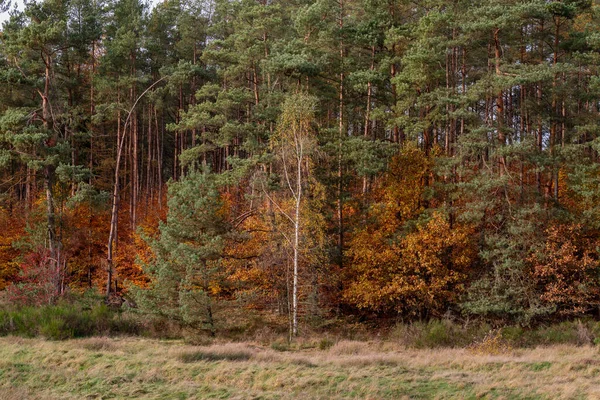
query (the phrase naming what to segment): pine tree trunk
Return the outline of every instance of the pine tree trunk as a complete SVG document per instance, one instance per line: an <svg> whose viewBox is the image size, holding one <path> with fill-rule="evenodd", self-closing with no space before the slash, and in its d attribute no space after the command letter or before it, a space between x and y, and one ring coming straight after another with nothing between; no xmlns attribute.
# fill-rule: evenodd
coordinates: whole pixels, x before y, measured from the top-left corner
<svg viewBox="0 0 600 400"><path fill-rule="evenodd" d="M337 208L338 230L338 264L341 270L343 267L344 230L343 205L343 167L342 160L344 133L344 65L344 44L343 37L340 37L339 44L340 67L339 82L339 106L338 129L338 142L337 173L338 185L337 192ZM339 0L339 27L341 36L344 25L344 0Z"/></svg>

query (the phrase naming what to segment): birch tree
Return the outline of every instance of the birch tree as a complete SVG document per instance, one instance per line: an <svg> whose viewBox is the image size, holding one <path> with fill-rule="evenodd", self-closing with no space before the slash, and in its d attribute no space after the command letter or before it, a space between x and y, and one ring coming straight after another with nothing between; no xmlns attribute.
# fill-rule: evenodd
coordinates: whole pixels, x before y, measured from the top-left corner
<svg viewBox="0 0 600 400"><path fill-rule="evenodd" d="M316 140L314 127L316 100L308 95L302 93L289 96L284 104L275 135L272 139L272 145L281 167L281 175L282 185L290 197L291 207L286 207L274 202L276 207L292 225L293 231L292 237L288 237L292 250L292 262L293 266L291 292L291 336L298 336L298 281L302 250L302 229L305 217L302 212L303 205L309 193L308 181L311 169L311 159L316 147Z"/></svg>

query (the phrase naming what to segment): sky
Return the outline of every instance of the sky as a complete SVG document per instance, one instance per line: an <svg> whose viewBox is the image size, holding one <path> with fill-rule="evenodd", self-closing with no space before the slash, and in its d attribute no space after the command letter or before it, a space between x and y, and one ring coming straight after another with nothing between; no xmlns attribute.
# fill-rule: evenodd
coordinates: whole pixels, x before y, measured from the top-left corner
<svg viewBox="0 0 600 400"><path fill-rule="evenodd" d="M15 6L22 11L23 7L23 0L8 0L11 1L11 11ZM0 23L1 25L4 21L8 20L10 11L5 11L7 12L0 12ZM150 4L155 4L159 1L157 0L150 0Z"/></svg>
<svg viewBox="0 0 600 400"><path fill-rule="evenodd" d="M11 8L12 10L16 4L21 11L23 8L23 4L22 0L11 0L12 3ZM9 17L9 11L5 11L7 12L0 12L0 23L2 23L8 19Z"/></svg>

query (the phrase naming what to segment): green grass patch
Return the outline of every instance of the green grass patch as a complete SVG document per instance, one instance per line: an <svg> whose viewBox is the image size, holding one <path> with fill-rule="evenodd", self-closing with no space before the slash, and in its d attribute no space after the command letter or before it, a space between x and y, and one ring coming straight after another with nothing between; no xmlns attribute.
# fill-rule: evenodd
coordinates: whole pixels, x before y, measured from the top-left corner
<svg viewBox="0 0 600 400"><path fill-rule="evenodd" d="M552 364L553 363L547 362L537 362L535 363L530 363L526 364L527 368L532 371L538 372L539 371L547 370L547 369L551 368Z"/></svg>

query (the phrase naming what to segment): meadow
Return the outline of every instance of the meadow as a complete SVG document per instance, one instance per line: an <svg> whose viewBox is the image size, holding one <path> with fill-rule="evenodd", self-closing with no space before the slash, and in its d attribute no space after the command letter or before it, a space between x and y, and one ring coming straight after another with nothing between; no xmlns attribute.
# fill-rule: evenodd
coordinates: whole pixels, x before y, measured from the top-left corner
<svg viewBox="0 0 600 400"><path fill-rule="evenodd" d="M497 347L493 340L465 348L414 349L389 341L303 341L291 346L266 345L256 342L214 342L205 346L191 345L179 340L98 337L60 341L9 336L0 338L0 399L100 399L121 398L166 399L446 399L454 398L551 399L599 398L600 353L595 346L558 345L529 348Z"/></svg>

